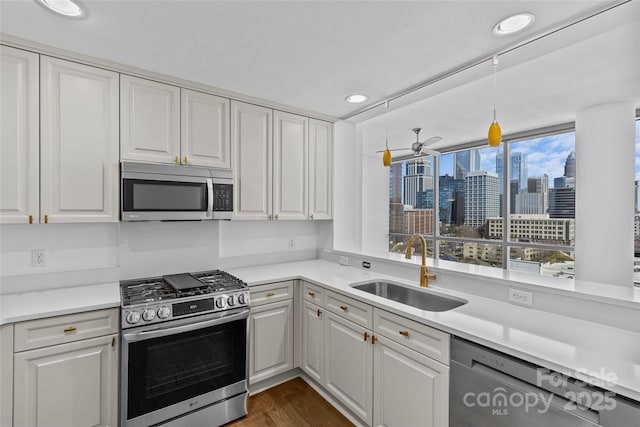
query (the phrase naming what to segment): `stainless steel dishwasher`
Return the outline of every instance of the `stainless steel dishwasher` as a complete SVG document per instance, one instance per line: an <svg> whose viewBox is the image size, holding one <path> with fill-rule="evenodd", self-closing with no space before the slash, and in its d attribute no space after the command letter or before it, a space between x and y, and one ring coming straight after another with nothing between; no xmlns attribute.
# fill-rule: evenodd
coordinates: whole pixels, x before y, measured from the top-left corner
<svg viewBox="0 0 640 427"><path fill-rule="evenodd" d="M454 337L451 342L450 387L450 427L539 427L543 426L556 427L590 426L621 427L640 427L640 403L614 394L604 389L541 367L460 338Z"/></svg>

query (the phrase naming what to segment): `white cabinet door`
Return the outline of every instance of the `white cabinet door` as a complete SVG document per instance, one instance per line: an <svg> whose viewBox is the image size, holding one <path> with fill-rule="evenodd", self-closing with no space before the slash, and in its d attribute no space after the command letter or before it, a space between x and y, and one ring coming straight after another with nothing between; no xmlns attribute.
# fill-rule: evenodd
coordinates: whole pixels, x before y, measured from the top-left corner
<svg viewBox="0 0 640 427"><path fill-rule="evenodd" d="M303 301L302 336L303 345L302 346L302 364L301 368L312 378L320 384L324 383L324 354L323 350L324 346L324 310L318 306L307 301Z"/></svg>
<svg viewBox="0 0 640 427"><path fill-rule="evenodd" d="M324 357L325 361L325 387L339 399L345 406L351 410L369 425L371 425L373 418L372 412L373 390L372 372L373 356L370 331L352 322L332 313L326 312Z"/></svg>
<svg viewBox="0 0 640 427"><path fill-rule="evenodd" d="M261 381L280 373L293 369L293 299L285 301L251 308L250 322L249 367L249 383L255 383Z"/></svg>
<svg viewBox="0 0 640 427"><path fill-rule="evenodd" d="M333 152L332 123L311 119L309 121L309 188L308 192L309 202L309 218L313 220L332 219L332 164Z"/></svg>
<svg viewBox="0 0 640 427"><path fill-rule="evenodd" d="M38 54L32 53L0 45L0 187L0 223L29 223L31 219L37 223L39 216L39 131L38 112L39 108L38 73Z"/></svg>
<svg viewBox="0 0 640 427"><path fill-rule="evenodd" d="M308 190L307 186L308 172L308 118L275 110L274 116L273 183L274 219L308 219Z"/></svg>
<svg viewBox="0 0 640 427"><path fill-rule="evenodd" d="M112 335L18 353L14 357L14 426L71 427L102 426L117 426L118 376L118 346L112 346L112 342L117 342L117 335Z"/></svg>
<svg viewBox="0 0 640 427"><path fill-rule="evenodd" d="M231 137L233 168L235 177L234 188L234 219L265 220L272 219L272 110L270 109L236 101L231 101Z"/></svg>
<svg viewBox="0 0 640 427"><path fill-rule="evenodd" d="M180 88L173 86L121 74L120 79L121 88L120 101L120 132L121 160L128 160L167 163L180 163Z"/></svg>
<svg viewBox="0 0 640 427"><path fill-rule="evenodd" d="M183 163L198 166L202 166L231 169L230 147L229 114L230 103L229 99L186 89L181 89L181 158Z"/></svg>
<svg viewBox="0 0 640 427"><path fill-rule="evenodd" d="M12 426L13 414L13 361L14 325L10 323L8 324L0 325L0 426Z"/></svg>
<svg viewBox="0 0 640 427"><path fill-rule="evenodd" d="M41 129L40 162L41 171L40 188L41 193L40 212L43 222L118 222L119 216L118 98L118 74L110 71L49 57L41 56Z"/></svg>
<svg viewBox="0 0 640 427"><path fill-rule="evenodd" d="M374 346L374 426L415 426L434 427L447 426L449 409L448 403L449 395L448 382L449 370L447 366L381 336L377 336L378 340Z"/></svg>

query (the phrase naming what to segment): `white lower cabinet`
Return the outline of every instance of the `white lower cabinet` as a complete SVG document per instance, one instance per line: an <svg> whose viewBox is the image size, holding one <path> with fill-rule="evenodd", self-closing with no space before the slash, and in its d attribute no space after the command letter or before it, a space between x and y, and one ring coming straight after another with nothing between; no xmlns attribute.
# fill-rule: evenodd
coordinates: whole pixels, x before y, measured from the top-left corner
<svg viewBox="0 0 640 427"><path fill-rule="evenodd" d="M439 427L448 425L449 373L449 367L382 336L377 336L377 341L374 346L374 398L373 405L374 411L373 426L408 426Z"/></svg>
<svg viewBox="0 0 640 427"><path fill-rule="evenodd" d="M438 330L387 311L376 308L353 298L304 282L302 282L302 349L301 368L310 377L320 384L346 408L368 425L394 427L439 427L448 425L449 371L449 335Z"/></svg>
<svg viewBox="0 0 640 427"><path fill-rule="evenodd" d="M324 356L323 352L324 344L324 319L325 315L324 310L319 306L308 301L304 300L303 303L302 328L302 357L301 368L312 378L321 384L324 382Z"/></svg>
<svg viewBox="0 0 640 427"><path fill-rule="evenodd" d="M119 309L114 308L27 321L14 324L13 391L13 427L29 426L54 427L118 426L118 387L119 353L118 345Z"/></svg>
<svg viewBox="0 0 640 427"><path fill-rule="evenodd" d="M256 298L259 305L252 304L250 317L249 356L249 383L253 384L267 379L278 374L286 372L294 368L293 347L293 303L292 282L281 282L251 288L251 295L252 301L256 295L265 295L266 301L270 298L288 298L283 301L266 303L262 299Z"/></svg>
<svg viewBox="0 0 640 427"><path fill-rule="evenodd" d="M14 394L14 426L80 427L85 426L117 426L117 348L111 344L116 340L116 335L112 335L17 353L14 362L15 375Z"/></svg>
<svg viewBox="0 0 640 427"><path fill-rule="evenodd" d="M370 426L372 422L373 370L373 353L371 343L371 331L348 320L332 313L327 313L325 324L325 340L324 353L326 372L325 388L338 398L342 404L352 411Z"/></svg>

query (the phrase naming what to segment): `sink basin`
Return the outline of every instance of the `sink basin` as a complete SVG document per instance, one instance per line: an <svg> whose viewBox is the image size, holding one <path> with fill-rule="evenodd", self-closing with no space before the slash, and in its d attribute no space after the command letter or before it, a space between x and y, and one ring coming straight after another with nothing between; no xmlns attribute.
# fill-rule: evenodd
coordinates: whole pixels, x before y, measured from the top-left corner
<svg viewBox="0 0 640 427"><path fill-rule="evenodd" d="M423 310L437 312L447 311L460 306L466 304L466 300L446 296L437 295L422 289L415 289L394 283L383 281L372 281L374 282L359 283L351 285L354 289L356 289L404 304L412 306Z"/></svg>

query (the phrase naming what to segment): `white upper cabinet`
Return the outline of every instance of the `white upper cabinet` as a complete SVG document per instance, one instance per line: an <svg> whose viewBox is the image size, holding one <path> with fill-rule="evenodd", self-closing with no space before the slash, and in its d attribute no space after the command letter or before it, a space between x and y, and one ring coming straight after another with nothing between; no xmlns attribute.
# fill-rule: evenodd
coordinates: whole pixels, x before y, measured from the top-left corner
<svg viewBox="0 0 640 427"><path fill-rule="evenodd" d="M309 218L313 220L332 219L332 168L333 148L332 127L331 123L313 119L309 119L309 181L308 185L309 211Z"/></svg>
<svg viewBox="0 0 640 427"><path fill-rule="evenodd" d="M40 79L41 116L40 181L41 203L40 215L43 222L118 222L119 167L118 140L118 74L113 72L72 62L42 56Z"/></svg>
<svg viewBox="0 0 640 427"><path fill-rule="evenodd" d="M307 177L308 165L308 134L309 118L279 111L275 111L274 118L274 153L273 168L274 174L273 179L274 219L308 219L308 204Z"/></svg>
<svg viewBox="0 0 640 427"><path fill-rule="evenodd" d="M0 46L0 122L0 223L29 223L30 219L37 222L39 217L39 172L38 59L37 54L4 46Z"/></svg>
<svg viewBox="0 0 640 427"><path fill-rule="evenodd" d="M121 74L120 79L121 88L120 101L120 124L121 134L120 138L121 156L122 160L128 160L167 163L180 163L180 88L169 85Z"/></svg>
<svg viewBox="0 0 640 427"><path fill-rule="evenodd" d="M270 109L240 102L231 101L231 140L233 164L233 169L235 177L234 188L234 219L266 220L272 218L272 110Z"/></svg>
<svg viewBox="0 0 640 427"><path fill-rule="evenodd" d="M224 168L228 169L231 167L230 148L229 113L230 103L229 99L181 88L181 157L182 163L191 165Z"/></svg>

